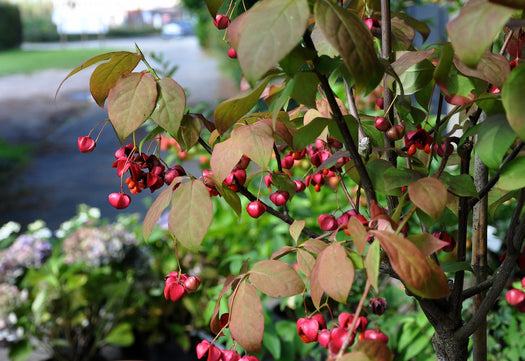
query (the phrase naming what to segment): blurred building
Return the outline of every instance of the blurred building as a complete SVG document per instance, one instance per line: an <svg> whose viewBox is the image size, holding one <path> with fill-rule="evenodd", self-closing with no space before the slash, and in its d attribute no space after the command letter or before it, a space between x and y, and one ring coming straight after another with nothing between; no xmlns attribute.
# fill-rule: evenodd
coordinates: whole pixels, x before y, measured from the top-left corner
<svg viewBox="0 0 525 361"><path fill-rule="evenodd" d="M163 24L182 16L180 0L7 0L12 3L53 3L52 21L57 25L58 34L104 34L111 28L126 26L152 26L156 28L161 28Z"/></svg>

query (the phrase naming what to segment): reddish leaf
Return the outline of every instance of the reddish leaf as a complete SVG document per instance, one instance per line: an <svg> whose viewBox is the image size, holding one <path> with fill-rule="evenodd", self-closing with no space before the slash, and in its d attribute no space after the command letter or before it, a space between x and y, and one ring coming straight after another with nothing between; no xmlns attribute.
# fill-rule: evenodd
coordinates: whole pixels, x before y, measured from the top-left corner
<svg viewBox="0 0 525 361"><path fill-rule="evenodd" d="M271 259L274 260L278 259L288 254L292 253L295 249L295 247L289 246L283 246L278 250L272 253Z"/></svg>
<svg viewBox="0 0 525 361"><path fill-rule="evenodd" d="M364 352L356 351L352 351L342 355L341 361L372 361Z"/></svg>
<svg viewBox="0 0 525 361"><path fill-rule="evenodd" d="M310 277L310 274L313 267L315 263L315 258L308 252L298 247L297 252L297 261L299 268L299 270L303 272L307 277Z"/></svg>
<svg viewBox="0 0 525 361"><path fill-rule="evenodd" d="M301 233L305 226L306 222L305 220L294 220L294 222L290 225L289 230L289 232L293 239L297 242L301 234Z"/></svg>
<svg viewBox="0 0 525 361"><path fill-rule="evenodd" d="M381 341L377 340L365 339L360 341L359 341L352 351L357 352L362 352L367 356L370 361L390 361L394 360L394 355L387 345Z"/></svg>
<svg viewBox="0 0 525 361"><path fill-rule="evenodd" d="M247 282L241 282L234 295L234 299L230 309L231 318L230 329L232 336L243 348L250 352L256 353L260 352L261 348L264 331L264 319L261 300L254 286Z"/></svg>
<svg viewBox="0 0 525 361"><path fill-rule="evenodd" d="M108 112L109 118L119 137L123 140L142 125L146 119L150 116L155 106L157 98L157 87L155 79L150 73L130 73L122 76L114 87L110 91L108 97Z"/></svg>
<svg viewBox="0 0 525 361"><path fill-rule="evenodd" d="M392 34L395 42L400 45L402 49L407 49L410 47L415 36L415 30L404 21L404 20L394 16L391 20Z"/></svg>
<svg viewBox="0 0 525 361"><path fill-rule="evenodd" d="M119 52L112 56L109 61L96 67L91 76L90 81L90 90L93 97L97 104L103 109L105 101L108 96L110 89L114 87L121 76L131 72L137 65L141 59L138 54L129 52Z"/></svg>
<svg viewBox="0 0 525 361"><path fill-rule="evenodd" d="M235 280L239 279L239 276L231 275L227 277L222 289L218 297L211 319L210 324L210 328L212 332L216 335L221 331L220 319L219 315L220 309L220 303L221 299L230 289L232 285Z"/></svg>
<svg viewBox="0 0 525 361"><path fill-rule="evenodd" d="M412 51L402 52L402 54L397 60L392 63L392 66L396 73L399 75L403 73L414 65L419 63L426 59L434 54L435 48L430 50L418 51Z"/></svg>
<svg viewBox="0 0 525 361"><path fill-rule="evenodd" d="M461 61L469 67L476 68L478 63L509 18L513 15L514 9L491 3L487 0L469 0L466 4L461 7L459 15L452 20L447 25L447 32L456 53Z"/></svg>
<svg viewBox="0 0 525 361"><path fill-rule="evenodd" d="M288 146L293 147L293 135L296 129L287 127L286 125L278 120L273 121L272 119L268 118L263 118L259 120L265 123L272 127L274 126L273 123L275 123L274 132L275 135L285 142Z"/></svg>
<svg viewBox="0 0 525 361"><path fill-rule="evenodd" d="M447 196L447 190L441 181L436 178L430 177L422 178L408 185L408 192L411 200L415 205L433 218L438 220L446 206Z"/></svg>
<svg viewBox="0 0 525 361"><path fill-rule="evenodd" d="M307 0L267 0L256 4L246 12L247 18L244 22L236 48L240 65L246 78L251 82L256 81L273 67L293 49L301 39L307 26L310 13Z"/></svg>
<svg viewBox="0 0 525 361"><path fill-rule="evenodd" d="M236 128L232 131L231 138L234 148L239 150L247 156L264 170L267 168L273 153L273 146L274 142L272 129L269 125L263 122L257 122L252 124L246 125Z"/></svg>
<svg viewBox="0 0 525 361"><path fill-rule="evenodd" d="M337 49L343 60L343 61L356 83L358 92L364 91L369 92L375 88L381 79L383 73L378 61L371 33L360 18L349 9L345 9L328 0L320 0L315 2L314 11L317 24L325 37L335 49Z"/></svg>
<svg viewBox="0 0 525 361"><path fill-rule="evenodd" d="M286 297L295 295L301 293L304 289L304 284L303 282L295 270L288 264L284 262L276 260L264 260L256 263L251 269L249 278L253 285L262 292L272 297Z"/></svg>
<svg viewBox="0 0 525 361"><path fill-rule="evenodd" d="M220 134L223 134L232 126L244 115L250 111L257 102L269 80L267 77L266 79L259 83L257 87L243 92L238 95L227 100L218 105L215 110L214 115L215 124Z"/></svg>
<svg viewBox="0 0 525 361"><path fill-rule="evenodd" d="M182 179L181 177L176 177L172 182L169 187L163 190L157 197L153 203L149 208L143 222L143 237L147 240L153 229L155 225L158 221L163 212L168 206L170 204L173 190L173 188L176 184L180 183Z"/></svg>
<svg viewBox="0 0 525 361"><path fill-rule="evenodd" d="M201 181L197 180L193 180L181 184L173 193L171 210L169 216L169 230L183 246L194 252L198 251L200 245L211 223L213 215L213 205L207 189Z"/></svg>
<svg viewBox="0 0 525 361"><path fill-rule="evenodd" d="M415 244L422 253L423 255L428 256L437 251L449 244L441 240L428 233L423 233L421 234L408 236L407 238Z"/></svg>
<svg viewBox="0 0 525 361"><path fill-rule="evenodd" d="M431 272L431 277L427 279L423 287L419 288L415 288L407 284L406 285L407 289L411 291L414 294L422 298L437 299L445 297L449 295L450 291L447 278L443 271L435 261L427 257L427 262L430 268Z"/></svg>
<svg viewBox="0 0 525 361"><path fill-rule="evenodd" d="M312 253L317 254L318 254L328 247L328 245L326 242L316 239L308 239L299 246L307 250Z"/></svg>
<svg viewBox="0 0 525 361"><path fill-rule="evenodd" d="M235 145L231 138L219 143L215 144L211 157L210 162L210 166L212 170L214 176L218 183L221 183L230 173L239 161L244 153L236 143Z"/></svg>
<svg viewBox="0 0 525 361"><path fill-rule="evenodd" d="M338 242L334 242L319 254L311 273L311 278L316 280L320 286L328 296L341 303L346 303L354 278L354 267L352 261L347 257L346 250Z"/></svg>
<svg viewBox="0 0 525 361"><path fill-rule="evenodd" d="M171 78L163 78L158 81L158 96L157 105L154 111L151 115L152 120L173 136L177 135L184 113L186 105L186 97L183 88Z"/></svg>
<svg viewBox="0 0 525 361"><path fill-rule="evenodd" d="M504 56L487 51L480 60L475 69L470 68L461 62L457 56L454 57L454 63L458 70L465 75L475 77L486 81L501 89L501 88L507 79L510 73L510 68L508 60Z"/></svg>
<svg viewBox="0 0 525 361"><path fill-rule="evenodd" d="M362 255L364 254L369 236L365 228L361 222L355 217L350 217L347 227L349 232L356 247L358 253Z"/></svg>
<svg viewBox="0 0 525 361"><path fill-rule="evenodd" d="M386 231L381 231L371 230L370 232L376 237L387 254L393 269L400 277L406 285L418 290L423 289L432 275L430 267L423 253L409 240L393 233Z"/></svg>

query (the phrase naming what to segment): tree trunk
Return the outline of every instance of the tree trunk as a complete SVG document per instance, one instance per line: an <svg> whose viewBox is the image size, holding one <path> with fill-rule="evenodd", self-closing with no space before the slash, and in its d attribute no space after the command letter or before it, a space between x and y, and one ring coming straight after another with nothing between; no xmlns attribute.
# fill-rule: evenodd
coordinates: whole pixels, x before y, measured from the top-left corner
<svg viewBox="0 0 525 361"><path fill-rule="evenodd" d="M448 332L445 334L439 334L436 332L432 338L432 342L435 352L438 361L466 361L469 355L468 348L468 339L464 340L457 340L454 336L453 332Z"/></svg>

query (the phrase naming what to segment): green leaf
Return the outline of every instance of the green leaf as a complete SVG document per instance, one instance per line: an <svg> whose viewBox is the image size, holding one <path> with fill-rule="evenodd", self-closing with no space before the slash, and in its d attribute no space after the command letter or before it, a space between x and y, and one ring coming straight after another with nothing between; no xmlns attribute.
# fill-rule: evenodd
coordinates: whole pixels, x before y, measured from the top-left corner
<svg viewBox="0 0 525 361"><path fill-rule="evenodd" d="M378 293L378 280L379 276L380 256L380 246L378 241L374 240L370 246L367 252L365 259L366 275L372 286Z"/></svg>
<svg viewBox="0 0 525 361"><path fill-rule="evenodd" d="M90 81L90 91L96 103L102 108L104 108L104 104L111 88L115 86L120 77L125 74L130 73L137 65L141 59L138 54L129 52L120 52L113 55L109 61L96 67L91 76Z"/></svg>
<svg viewBox="0 0 525 361"><path fill-rule="evenodd" d="M429 60L424 59L424 60L413 65L401 74L399 74L399 78L403 86L404 94L408 95L413 94L425 88L428 83L432 80L435 68ZM399 91L396 92L400 93Z"/></svg>
<svg viewBox="0 0 525 361"><path fill-rule="evenodd" d="M104 339L104 341L110 344L123 347L132 345L134 341L133 328L130 323L120 323L113 328L106 336Z"/></svg>
<svg viewBox="0 0 525 361"><path fill-rule="evenodd" d="M126 139L129 135L137 129L148 119L155 107L157 96L157 85L153 76L149 73L132 73L125 74L120 78L115 86L109 91L108 100L108 112L109 118L118 135L122 140Z"/></svg>
<svg viewBox="0 0 525 361"><path fill-rule="evenodd" d="M276 260L262 260L255 264L250 271L249 276L250 282L258 289L271 297L289 297L301 293L304 289L304 283L292 266L284 262Z"/></svg>
<svg viewBox="0 0 525 361"><path fill-rule="evenodd" d="M315 141L315 140L323 131L327 127L331 120L324 118L315 118L314 120L302 127L297 130L293 137L294 150L300 150Z"/></svg>
<svg viewBox="0 0 525 361"><path fill-rule="evenodd" d="M412 17L405 13L393 13L392 16L393 18L397 18L401 19L407 24L417 31L417 32L421 34L423 41L424 43L428 37L429 36L431 31L429 26L424 22L416 19Z"/></svg>
<svg viewBox="0 0 525 361"><path fill-rule="evenodd" d="M314 10L316 22L324 36L339 53L356 84L358 93L365 92L367 93L375 89L382 77L383 71L378 61L372 36L369 30L358 16L350 10L342 8L328 0L320 0L315 3Z"/></svg>
<svg viewBox="0 0 525 361"><path fill-rule="evenodd" d="M297 250L297 263L299 267L299 270L304 273L306 277L310 277L311 270L312 270L315 263L315 259L313 255L303 249L299 248Z"/></svg>
<svg viewBox="0 0 525 361"><path fill-rule="evenodd" d="M516 134L510 126L506 118L503 114L493 116L489 117L481 123L478 129L478 137L475 148L478 155L485 165L493 169L499 169L503 158L514 142L516 138Z"/></svg>
<svg viewBox="0 0 525 361"><path fill-rule="evenodd" d="M24 339L17 342L13 344L9 347L9 351L8 355L10 360L13 361L24 361L29 358L33 350L33 348L29 340Z"/></svg>
<svg viewBox="0 0 525 361"><path fill-rule="evenodd" d="M62 81L59 85L55 94L55 98L57 96L62 86L66 80L75 74L101 61L109 59L116 55L117 54L126 53L128 52L108 52L110 53L106 53L98 55L89 59L78 66L69 73Z"/></svg>
<svg viewBox="0 0 525 361"><path fill-rule="evenodd" d="M177 135L186 106L186 97L183 88L171 78L164 78L157 81L158 89L158 94L157 105L151 116L152 120L173 136Z"/></svg>
<svg viewBox="0 0 525 361"><path fill-rule="evenodd" d="M446 95L450 94L447 88L449 73L453 63L454 53L453 46L449 43L445 43L442 48L438 63L435 69L434 74L434 78L437 84L440 88Z"/></svg>
<svg viewBox="0 0 525 361"><path fill-rule="evenodd" d="M294 77L295 81L293 87L291 97L299 103L307 106L311 108L315 108L316 104L316 95L319 81L316 75L312 72L297 72Z"/></svg>
<svg viewBox="0 0 525 361"><path fill-rule="evenodd" d="M386 190L390 190L406 186L411 183L421 178L423 176L419 173L411 169L404 168L388 167L384 173L385 186Z"/></svg>
<svg viewBox="0 0 525 361"><path fill-rule="evenodd" d="M306 29L310 12L307 0L267 0L257 3L247 11L247 18L244 22L236 50L241 68L248 81L253 82L257 80L273 67L293 49L301 39Z"/></svg>
<svg viewBox="0 0 525 361"><path fill-rule="evenodd" d="M508 121L511 127L522 140L525 140L525 102L523 102L525 95L525 87L522 85L525 84L525 65L519 65L518 67L514 68L507 80L501 91L502 102L506 112Z"/></svg>
<svg viewBox="0 0 525 361"><path fill-rule="evenodd" d="M473 273L474 272L469 262L460 262L451 261L441 264L442 271L446 272L450 272L454 273L458 271L468 271Z"/></svg>
<svg viewBox="0 0 525 361"><path fill-rule="evenodd" d="M375 159L367 164L366 168L370 175L371 180L373 184L374 189L378 192L393 195L401 195L401 191L396 188L387 190L388 184L386 179L383 175L393 166L390 163L383 159Z"/></svg>
<svg viewBox="0 0 525 361"><path fill-rule="evenodd" d="M272 172L271 175L272 179L272 183L276 186L278 190L285 191L289 193L291 199L295 194L297 188L295 182L291 179L289 175L285 173L276 172Z"/></svg>
<svg viewBox="0 0 525 361"><path fill-rule="evenodd" d="M440 180L442 180L445 185L450 192L457 196L462 197L474 197L478 198L478 193L475 186L472 176L467 174L455 175L451 175L445 172L440 175Z"/></svg>
<svg viewBox="0 0 525 361"><path fill-rule="evenodd" d="M441 181L435 178L428 177L426 178L422 178L408 185L408 192L411 200L415 205L433 218L438 219L446 206L447 198L447 190Z"/></svg>
<svg viewBox="0 0 525 361"><path fill-rule="evenodd" d="M254 286L247 282L241 282L236 290L230 311L231 316L230 329L232 336L238 343L243 348L250 352L256 353L260 352L264 333L264 319L261 300Z"/></svg>
<svg viewBox="0 0 525 361"><path fill-rule="evenodd" d="M242 206L240 198L237 194L237 193L232 191L229 187L224 186L223 187L221 183L216 183L216 187L219 192L223 198L234 211L240 219L242 212Z"/></svg>
<svg viewBox="0 0 525 361"><path fill-rule="evenodd" d="M224 1L225 0L206 0L206 4L209 12L212 17L215 18L220 8Z"/></svg>
<svg viewBox="0 0 525 361"><path fill-rule="evenodd" d="M168 226L170 231L183 246L194 252L198 251L200 245L211 223L213 216L213 207L208 190L202 182L198 180L192 180L181 184L173 193L172 200L172 204L168 220L169 222Z"/></svg>
<svg viewBox="0 0 525 361"><path fill-rule="evenodd" d="M269 78L267 78L259 83L257 87L243 92L238 95L223 102L216 107L214 114L214 119L217 129L221 135L224 133L254 107L266 86L268 84Z"/></svg>
<svg viewBox="0 0 525 361"><path fill-rule="evenodd" d="M519 157L511 161L502 169L499 180L496 186L504 190L510 191L520 189L525 187L525 157Z"/></svg>
<svg viewBox="0 0 525 361"><path fill-rule="evenodd" d="M191 114L185 114L182 118L180 125L179 132L177 135L177 139L183 150L188 150L198 143L202 127L199 117Z"/></svg>
<svg viewBox="0 0 525 361"><path fill-rule="evenodd" d="M327 295L338 302L346 304L347 299L354 279L354 267L352 262L347 256L346 251L338 242L334 242L319 254L311 272L312 283L318 284Z"/></svg>
<svg viewBox="0 0 525 361"><path fill-rule="evenodd" d="M514 11L510 8L491 3L487 0L469 0L466 4L461 7L459 15L447 24L447 32L456 53L461 61L469 67L475 68L480 60L494 40Z"/></svg>
<svg viewBox="0 0 525 361"><path fill-rule="evenodd" d="M415 30L410 26L403 20L396 17L392 17L391 22L392 33L394 45L395 48L400 49L407 49L410 47L415 36Z"/></svg>

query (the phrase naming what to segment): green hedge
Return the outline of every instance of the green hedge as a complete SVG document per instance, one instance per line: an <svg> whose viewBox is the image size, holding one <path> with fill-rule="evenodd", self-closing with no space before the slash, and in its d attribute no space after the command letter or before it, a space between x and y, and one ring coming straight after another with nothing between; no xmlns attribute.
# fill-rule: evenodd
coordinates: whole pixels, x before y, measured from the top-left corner
<svg viewBox="0 0 525 361"><path fill-rule="evenodd" d="M0 6L0 50L15 48L20 46L22 42L22 26L20 12L18 7L14 5L1 3Z"/></svg>

